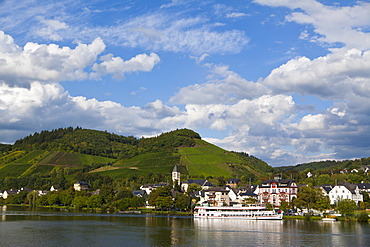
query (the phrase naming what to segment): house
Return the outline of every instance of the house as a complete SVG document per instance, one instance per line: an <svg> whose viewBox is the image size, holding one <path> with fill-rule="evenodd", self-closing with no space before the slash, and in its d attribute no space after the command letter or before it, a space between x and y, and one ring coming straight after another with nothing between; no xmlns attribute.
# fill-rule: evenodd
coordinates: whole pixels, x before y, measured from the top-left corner
<svg viewBox="0 0 370 247"><path fill-rule="evenodd" d="M274 180L264 180L259 186L259 203L264 204L268 203L273 205L278 208L281 204L281 202L285 202L290 203L293 199L297 197L298 189L297 185L294 180L290 179L282 179L280 175L275 175Z"/></svg>
<svg viewBox="0 0 370 247"><path fill-rule="evenodd" d="M145 191L147 195L150 195L151 191L152 193L153 187L152 185L142 185L141 187L140 185L140 190L141 190Z"/></svg>
<svg viewBox="0 0 370 247"><path fill-rule="evenodd" d="M365 192L370 193L370 183L359 183L361 184L357 184L360 190L360 191L364 191Z"/></svg>
<svg viewBox="0 0 370 247"><path fill-rule="evenodd" d="M163 187L168 185L168 184L164 182L161 182L157 184L149 184L140 186L140 190L144 190L145 191L147 195L151 195L149 194L154 190L159 187Z"/></svg>
<svg viewBox="0 0 370 247"><path fill-rule="evenodd" d="M11 195L13 195L18 193L18 190L16 189L9 189L11 190L6 190L4 191L2 197L4 198L2 199L6 199Z"/></svg>
<svg viewBox="0 0 370 247"><path fill-rule="evenodd" d="M145 195L147 194L145 190L133 190L132 192L134 196L141 197L147 196Z"/></svg>
<svg viewBox="0 0 370 247"><path fill-rule="evenodd" d="M230 179L226 182L226 185L232 187L230 188L235 188L239 185L240 181L239 179L232 178Z"/></svg>
<svg viewBox="0 0 370 247"><path fill-rule="evenodd" d="M93 195L99 195L100 193L100 189L95 190L97 191L90 193Z"/></svg>
<svg viewBox="0 0 370 247"><path fill-rule="evenodd" d="M214 187L203 191L204 193L204 197L202 198L201 199L200 203L208 203L209 205L216 206L230 205L229 190L219 187Z"/></svg>
<svg viewBox="0 0 370 247"><path fill-rule="evenodd" d="M315 186L315 188L317 188L321 189L323 195L325 196L329 196L329 192L333 189L333 186L329 184L325 184L320 186Z"/></svg>
<svg viewBox="0 0 370 247"><path fill-rule="evenodd" d="M361 166L360 170L363 170L365 174L366 173L369 171L370 171L370 166L362 165L364 166Z"/></svg>
<svg viewBox="0 0 370 247"><path fill-rule="evenodd" d="M359 186L356 184L345 183L341 183L341 184L336 185L329 193L330 204L333 205L345 199L350 199L354 201L358 204L359 204L359 202L363 201L363 196L360 192Z"/></svg>
<svg viewBox="0 0 370 247"><path fill-rule="evenodd" d="M32 192L33 190L29 188L24 187L23 189L23 187L19 190L21 191L16 192L18 193L22 191L26 191L28 193Z"/></svg>
<svg viewBox="0 0 370 247"><path fill-rule="evenodd" d="M48 194L49 191L45 190L38 190L38 196L42 196Z"/></svg>
<svg viewBox="0 0 370 247"><path fill-rule="evenodd" d="M84 181L76 181L78 182L74 183L74 188L77 192L78 191L88 190L90 186L89 185L89 184Z"/></svg>
<svg viewBox="0 0 370 247"><path fill-rule="evenodd" d="M212 184L207 180L206 179L194 180L189 179L185 181L181 184L181 190L187 192L188 186L191 184L197 184L201 186L203 191L204 190L209 189L211 187L213 187L213 184Z"/></svg>
<svg viewBox="0 0 370 247"><path fill-rule="evenodd" d="M248 189L246 192L243 192L239 193L239 197L241 201L242 202L243 202L251 198L256 199L254 200L258 201L258 194L256 194L253 190L253 188Z"/></svg>
<svg viewBox="0 0 370 247"><path fill-rule="evenodd" d="M225 189L229 190L229 193L230 203L236 203L238 204L245 203L246 200L250 198L253 198L257 200L258 196L258 195L254 193L252 188L250 186L248 189L242 188L244 189L238 189L230 188L227 186L225 186Z"/></svg>
<svg viewBox="0 0 370 247"><path fill-rule="evenodd" d="M225 186L224 188L229 191L229 198L231 202L237 202L239 199L239 192L240 192L239 190L234 188L230 188L229 186Z"/></svg>
<svg viewBox="0 0 370 247"><path fill-rule="evenodd" d="M52 185L54 186L51 186L50 190L51 192L54 191L58 191L58 186Z"/></svg>

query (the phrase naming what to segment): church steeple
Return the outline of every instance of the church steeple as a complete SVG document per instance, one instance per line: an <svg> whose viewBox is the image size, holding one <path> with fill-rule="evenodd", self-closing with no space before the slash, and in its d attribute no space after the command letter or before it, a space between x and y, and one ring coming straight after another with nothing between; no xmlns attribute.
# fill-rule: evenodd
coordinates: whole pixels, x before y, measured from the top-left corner
<svg viewBox="0 0 370 247"><path fill-rule="evenodd" d="M172 172L172 180L175 184L176 179L177 181L180 186L180 171L177 165L176 164Z"/></svg>

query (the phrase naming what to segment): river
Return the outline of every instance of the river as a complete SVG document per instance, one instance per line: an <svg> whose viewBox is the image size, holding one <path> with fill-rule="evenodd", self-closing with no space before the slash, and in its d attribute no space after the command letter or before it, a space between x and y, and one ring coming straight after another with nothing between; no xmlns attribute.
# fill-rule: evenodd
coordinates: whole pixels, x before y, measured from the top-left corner
<svg viewBox="0 0 370 247"><path fill-rule="evenodd" d="M0 246L126 246L370 246L370 227L369 223L343 222L331 222L296 220L268 221L259 221L224 219L195 219L191 217L148 215L106 214L56 210L50 209L40 209L32 210L28 208L4 206L0 206Z"/></svg>

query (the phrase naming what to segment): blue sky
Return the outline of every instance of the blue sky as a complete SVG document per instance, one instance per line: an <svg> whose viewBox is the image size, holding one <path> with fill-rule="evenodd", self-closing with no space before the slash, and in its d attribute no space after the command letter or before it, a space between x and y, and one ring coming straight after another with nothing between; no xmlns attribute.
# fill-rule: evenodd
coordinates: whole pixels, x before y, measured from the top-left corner
<svg viewBox="0 0 370 247"><path fill-rule="evenodd" d="M0 1L0 143L9 143L35 132L70 126L103 130L127 136L147 137L180 128L189 128L197 132L206 140L228 150L248 152L274 166L291 165L313 161L332 159L350 159L370 156L370 1L265 0L243 1L190 0L154 1L145 0L131 1L37 1L25 0L21 1Z"/></svg>

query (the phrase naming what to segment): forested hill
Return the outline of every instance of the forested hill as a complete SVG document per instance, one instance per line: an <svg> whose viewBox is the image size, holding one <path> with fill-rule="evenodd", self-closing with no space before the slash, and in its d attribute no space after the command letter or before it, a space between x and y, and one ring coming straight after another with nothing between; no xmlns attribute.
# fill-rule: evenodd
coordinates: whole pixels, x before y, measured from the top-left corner
<svg viewBox="0 0 370 247"><path fill-rule="evenodd" d="M43 131L39 133L35 133L15 142L12 149L29 151L34 150L44 150L70 152L121 159L126 158L131 158L137 155L150 152L173 152L175 147L185 146L190 148L196 144L194 139L201 139L200 135L193 131L186 129L178 130L162 134L154 138L144 138L138 139L132 136L127 137L102 131L83 129L79 127L75 128L70 127L68 128L61 128L50 131Z"/></svg>
<svg viewBox="0 0 370 247"><path fill-rule="evenodd" d="M286 166L278 167L279 170L285 172L297 171L298 172L308 171L325 172L329 171L332 173L336 173L344 169L350 170L354 169L358 169L364 166L370 166L370 158L360 158L362 159L349 160L337 161L333 160L319 161L301 164L299 164L295 166Z"/></svg>
<svg viewBox="0 0 370 247"><path fill-rule="evenodd" d="M170 180L173 168L177 164L182 172L183 179L196 179L200 178L221 179L238 178L245 182L256 182L262 179L270 178L276 170L261 160L247 154L228 151L202 140L199 134L189 129L179 129L150 138L138 138L131 136L123 136L103 131L69 127L35 133L18 140L12 145L0 144L0 185L9 182L5 188L18 183L24 186L31 186L28 184L44 184L58 174L64 174L68 184L80 179L93 180L92 176L102 176L114 179L127 179L131 180L157 182Z"/></svg>

